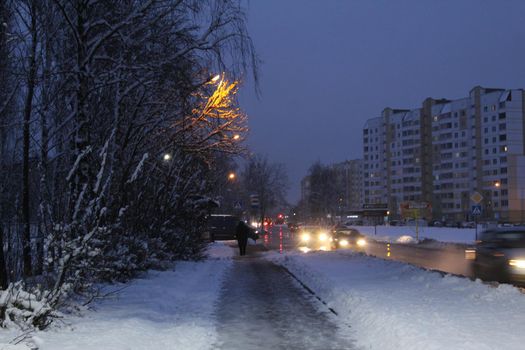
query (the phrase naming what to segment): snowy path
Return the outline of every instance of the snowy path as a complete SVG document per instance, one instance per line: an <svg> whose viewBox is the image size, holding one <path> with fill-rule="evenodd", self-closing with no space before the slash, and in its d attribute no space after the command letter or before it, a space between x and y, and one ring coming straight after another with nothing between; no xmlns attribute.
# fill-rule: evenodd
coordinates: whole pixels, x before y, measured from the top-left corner
<svg viewBox="0 0 525 350"><path fill-rule="evenodd" d="M320 349L324 350L339 349L353 349L354 347L349 337L351 330L346 326L339 330L335 323L334 316L322 307L317 300L308 294L279 267L272 263L256 257L244 257L235 260L232 268L224 284L221 298L218 305L217 316L217 324L218 342L216 347L224 350L249 349Z"/></svg>
<svg viewBox="0 0 525 350"><path fill-rule="evenodd" d="M213 315L225 273L232 265L230 248L224 245L213 245L210 250L210 259L202 262L178 262L173 271L151 271L141 278L129 282L119 294L105 300L97 301L94 305L94 311L85 313L83 317L68 317L65 321L69 326L36 333L33 340L41 350L208 350L216 342L215 321ZM11 331L0 330L0 349L4 349L3 343L9 342L16 335Z"/></svg>
<svg viewBox="0 0 525 350"><path fill-rule="evenodd" d="M144 279L135 281L114 300L105 302L99 305L100 310L89 314L71 327L73 331L47 332L42 335L41 350L82 350L86 349L137 350L156 349L160 350L179 349L209 349L209 344L215 341L214 326L212 317L213 305L218 290L210 289L214 284L213 280L219 278L224 267L216 261L198 263L178 263L175 271L153 272Z"/></svg>

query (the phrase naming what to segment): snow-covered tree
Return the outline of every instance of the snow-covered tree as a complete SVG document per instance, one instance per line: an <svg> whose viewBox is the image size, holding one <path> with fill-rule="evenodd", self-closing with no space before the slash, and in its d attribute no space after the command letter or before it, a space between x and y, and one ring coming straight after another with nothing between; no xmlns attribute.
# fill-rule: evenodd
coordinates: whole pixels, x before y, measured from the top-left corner
<svg viewBox="0 0 525 350"><path fill-rule="evenodd" d="M0 299L0 319L20 322L12 305L26 309L24 300L32 299L44 306L37 314L31 309L26 322L42 327L71 293L91 293L95 281L131 278L139 270L162 266L169 260L199 257L202 250L199 228L207 211L215 185L213 169L219 158L243 153L242 141L247 130L246 117L238 107L236 96L240 77L250 69L256 74L257 61L245 24L244 15L238 0L128 0L106 1L78 0L25 0L0 4L17 16L0 31L0 54L9 63L0 67L0 80L9 78L12 94L0 91L0 108L10 108L14 112L0 125L1 163L12 172L0 174L0 188L7 193L2 199L0 217L17 224L8 230L0 229L0 247L8 246L6 262L0 266L15 272L0 282L4 289L10 283L10 292ZM16 49L12 52L5 49L8 39ZM17 131L4 130L6 125ZM35 289L38 283L44 290ZM25 283L13 285L22 279Z"/></svg>

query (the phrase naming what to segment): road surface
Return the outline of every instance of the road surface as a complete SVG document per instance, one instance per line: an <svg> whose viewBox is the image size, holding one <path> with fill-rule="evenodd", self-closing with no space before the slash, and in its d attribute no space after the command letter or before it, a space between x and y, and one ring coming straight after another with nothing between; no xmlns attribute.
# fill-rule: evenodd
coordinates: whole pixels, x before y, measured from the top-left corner
<svg viewBox="0 0 525 350"><path fill-rule="evenodd" d="M413 245L378 242L370 240L364 251L367 254L381 258L394 260L408 263L425 268L463 276L472 277L469 261L465 259L465 252L464 247L455 245L444 246L437 246L425 245L417 246ZM299 249L297 233L290 232L286 226L272 226L268 231L268 235L263 236L263 242L268 249L283 251L290 251ZM330 251L329 244L322 248Z"/></svg>
<svg viewBox="0 0 525 350"><path fill-rule="evenodd" d="M298 349L324 350L339 349L354 349L351 338L351 328L344 324L314 297L308 293L281 267L258 257L255 246L248 246L248 256L235 258L233 267L225 281L216 313L217 323L218 343L214 348L227 350L246 349Z"/></svg>

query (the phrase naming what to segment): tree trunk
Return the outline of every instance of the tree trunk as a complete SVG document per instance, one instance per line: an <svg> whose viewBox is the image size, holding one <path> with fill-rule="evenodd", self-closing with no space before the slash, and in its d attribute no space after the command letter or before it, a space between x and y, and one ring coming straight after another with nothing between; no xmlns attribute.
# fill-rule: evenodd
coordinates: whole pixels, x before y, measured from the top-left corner
<svg viewBox="0 0 525 350"><path fill-rule="evenodd" d="M3 236L3 232L4 232L2 227L0 227L0 288L5 290L6 289L8 284L7 271L5 262L4 251ZM0 314L0 319L2 319L1 316Z"/></svg>
<svg viewBox="0 0 525 350"><path fill-rule="evenodd" d="M23 175L22 206L23 228L23 248L24 274L26 277L32 275L31 239L30 232L30 202L29 175L30 171L29 166L30 136L30 123L32 112L32 108L35 84L36 84L36 57L37 39L36 18L34 2L31 2L31 45L29 56L29 69L27 83L27 93L25 102L24 113L23 140Z"/></svg>
<svg viewBox="0 0 525 350"><path fill-rule="evenodd" d="M8 83L7 70L9 59L9 55L7 47L7 26L2 25L9 22L8 8L6 2L2 0L0 0L0 84L4 87L4 91L0 92L0 125L0 152L0 168L4 170L6 153L5 148L7 132L6 122L7 96L9 95L4 92L9 87ZM5 201L2 197L0 200L0 289L4 289L7 287L8 281L7 271L4 250L4 232L1 221L4 217L4 205ZM0 183L0 189L2 196L4 193L5 183ZM0 320L3 319L3 313L1 305L0 308ZM0 181L6 181L7 176L3 175Z"/></svg>

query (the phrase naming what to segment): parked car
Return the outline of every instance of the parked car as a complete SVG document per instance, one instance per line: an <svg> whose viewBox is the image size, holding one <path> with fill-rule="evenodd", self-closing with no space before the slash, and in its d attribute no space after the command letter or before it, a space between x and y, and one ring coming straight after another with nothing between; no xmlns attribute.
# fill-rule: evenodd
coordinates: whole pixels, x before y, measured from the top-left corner
<svg viewBox="0 0 525 350"><path fill-rule="evenodd" d="M432 221L429 225L435 227L443 227L443 222L438 220L434 220L436 221Z"/></svg>
<svg viewBox="0 0 525 350"><path fill-rule="evenodd" d="M367 244L367 240L365 236L355 229L342 228L336 228L333 230L331 239L332 245L332 249L343 249L350 248L356 250L363 250Z"/></svg>
<svg viewBox="0 0 525 350"><path fill-rule="evenodd" d="M444 224L445 227L453 228L454 227L458 227L458 223L453 221L446 221Z"/></svg>
<svg viewBox="0 0 525 350"><path fill-rule="evenodd" d="M206 227L202 237L207 240L213 241L218 240L232 240L236 239L236 228L240 220L239 218L233 215L225 214L213 214L207 217L206 223Z"/></svg>
<svg viewBox="0 0 525 350"><path fill-rule="evenodd" d="M476 227L476 223L472 221L468 221L470 222L462 222L461 225L462 228L474 228Z"/></svg>
<svg viewBox="0 0 525 350"><path fill-rule="evenodd" d="M405 221L406 226L416 226L416 222L419 227L428 226L428 222L424 219L417 219L417 221L414 219L409 219Z"/></svg>
<svg viewBox="0 0 525 350"><path fill-rule="evenodd" d="M474 275L482 279L493 280L521 284L525 284L525 227L505 227L490 229L483 232L475 247L472 262L472 270Z"/></svg>

